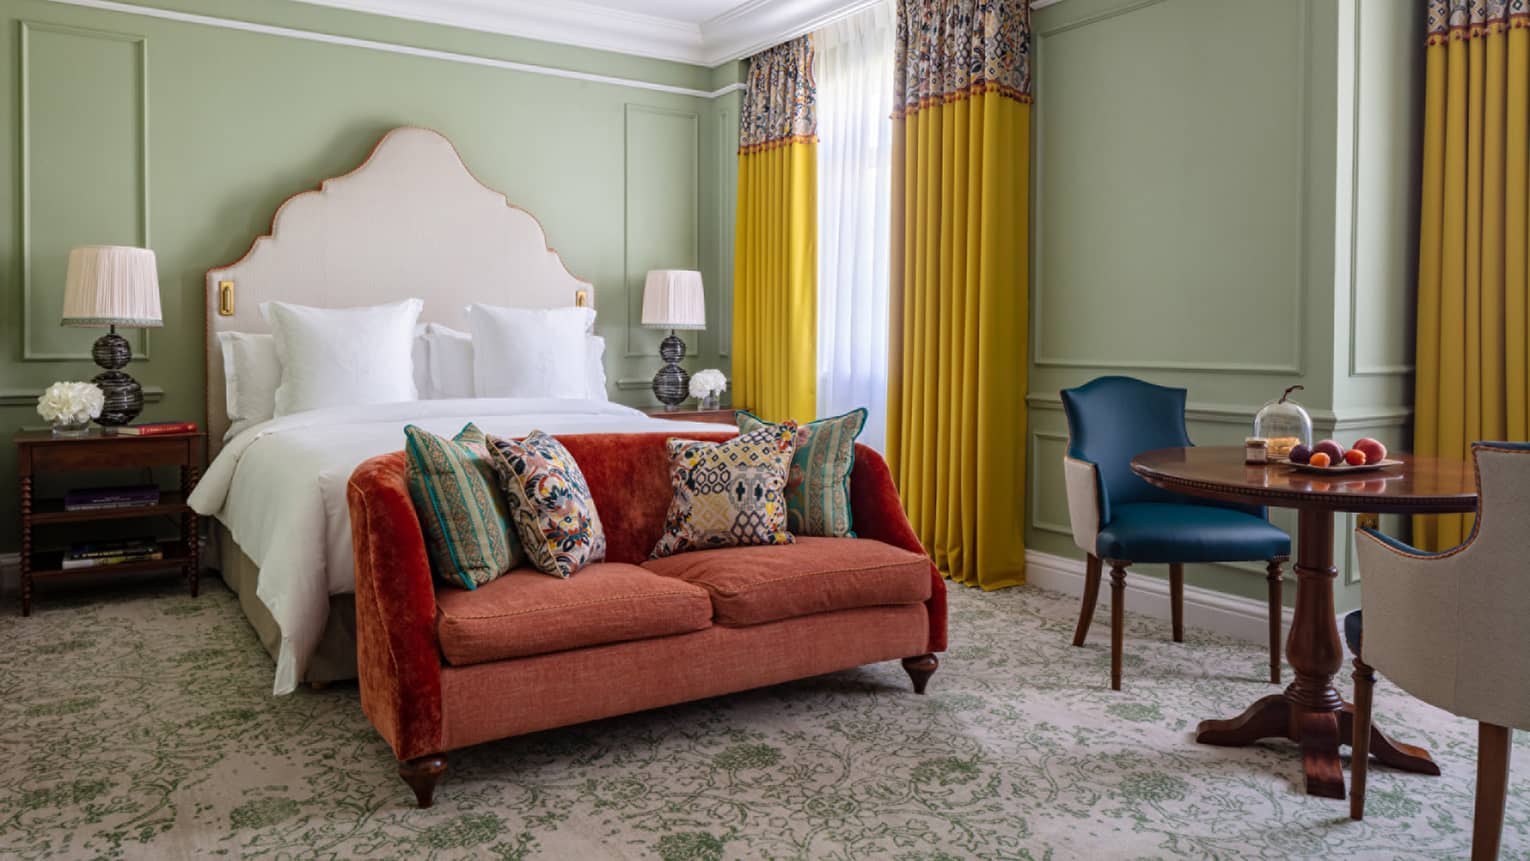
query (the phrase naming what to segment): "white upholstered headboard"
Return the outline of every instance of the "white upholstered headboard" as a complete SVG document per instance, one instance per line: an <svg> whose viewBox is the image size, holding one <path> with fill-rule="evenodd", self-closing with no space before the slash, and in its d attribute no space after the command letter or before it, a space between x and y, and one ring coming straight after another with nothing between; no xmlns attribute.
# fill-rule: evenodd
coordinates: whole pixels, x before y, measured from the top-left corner
<svg viewBox="0 0 1530 861"><path fill-rule="evenodd" d="M324 307L371 305L418 297L425 300L420 322L436 322L466 330L464 305L475 302L524 307L594 305L593 286L568 271L535 217L476 180L448 139L433 130L402 126L385 134L364 163L346 175L325 180L318 189L295 194L276 210L270 234L257 237L242 259L206 272L207 429L210 452L216 453L228 426L222 357L216 334L223 331L264 332L269 330L257 308L264 301L277 300Z"/></svg>

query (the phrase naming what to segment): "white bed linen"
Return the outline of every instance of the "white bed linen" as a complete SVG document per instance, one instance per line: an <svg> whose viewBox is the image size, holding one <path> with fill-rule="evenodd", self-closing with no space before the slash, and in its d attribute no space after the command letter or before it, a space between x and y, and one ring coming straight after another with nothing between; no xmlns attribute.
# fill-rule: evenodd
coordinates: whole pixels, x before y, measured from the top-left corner
<svg viewBox="0 0 1530 861"><path fill-rule="evenodd" d="M282 630L273 691L279 695L293 691L323 632L331 595L354 592L354 569L346 486L354 467L370 457L403 449L403 426L411 423L443 436L453 435L470 420L488 433L516 437L537 428L552 434L655 431L682 435L721 430L718 425L654 419L635 409L605 401L570 399L477 399L421 401L324 409L279 417L251 427L230 440L210 466L188 501L194 510L223 522L246 555L260 567L257 594Z"/></svg>

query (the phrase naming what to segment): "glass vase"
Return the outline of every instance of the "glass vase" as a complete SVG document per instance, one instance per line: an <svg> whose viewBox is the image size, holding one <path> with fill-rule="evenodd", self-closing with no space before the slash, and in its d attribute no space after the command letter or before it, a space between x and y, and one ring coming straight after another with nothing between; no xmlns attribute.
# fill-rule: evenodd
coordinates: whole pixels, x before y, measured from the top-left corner
<svg viewBox="0 0 1530 861"><path fill-rule="evenodd" d="M56 420L51 423L52 436L58 438L71 438L88 436L90 425L89 417L81 419L64 419Z"/></svg>
<svg viewBox="0 0 1530 861"><path fill-rule="evenodd" d="M700 399L698 409L704 411L719 410L720 402L719 397L714 393Z"/></svg>

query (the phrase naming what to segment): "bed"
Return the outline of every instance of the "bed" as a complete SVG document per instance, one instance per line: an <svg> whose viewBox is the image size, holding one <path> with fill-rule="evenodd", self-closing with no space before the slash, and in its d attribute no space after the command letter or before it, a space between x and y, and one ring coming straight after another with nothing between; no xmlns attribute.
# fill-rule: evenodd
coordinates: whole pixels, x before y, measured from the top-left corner
<svg viewBox="0 0 1530 861"><path fill-rule="evenodd" d="M258 306L267 300L338 309L423 298L419 323L466 329L465 308L470 302L524 308L593 307L594 286L569 272L534 217L476 181L448 139L431 130L410 127L390 130L358 169L288 199L275 213L270 234L258 237L241 259L206 273L206 424L212 461L189 502L214 521L212 540L220 572L275 664L274 693L290 693L299 684L355 678L353 566L345 485L352 469L365 458L402 448L406 423L449 436L470 420L490 433L511 437L539 428L550 433L601 432L701 432L718 426L657 419L605 399L603 383L585 398L452 398L309 410L230 429L220 332L269 333Z"/></svg>

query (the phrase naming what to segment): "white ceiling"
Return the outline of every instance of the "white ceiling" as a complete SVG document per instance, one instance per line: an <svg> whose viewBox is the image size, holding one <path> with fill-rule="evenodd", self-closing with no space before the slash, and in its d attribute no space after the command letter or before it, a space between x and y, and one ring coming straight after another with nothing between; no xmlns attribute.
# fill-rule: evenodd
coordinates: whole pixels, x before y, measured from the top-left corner
<svg viewBox="0 0 1530 861"><path fill-rule="evenodd" d="M883 0L301 0L310 3L408 19L712 67L750 55Z"/></svg>

